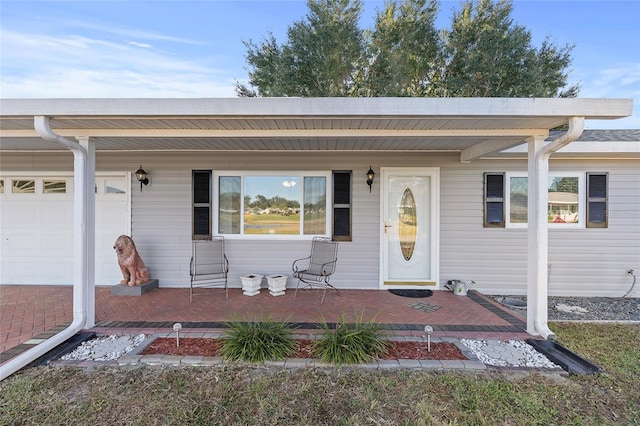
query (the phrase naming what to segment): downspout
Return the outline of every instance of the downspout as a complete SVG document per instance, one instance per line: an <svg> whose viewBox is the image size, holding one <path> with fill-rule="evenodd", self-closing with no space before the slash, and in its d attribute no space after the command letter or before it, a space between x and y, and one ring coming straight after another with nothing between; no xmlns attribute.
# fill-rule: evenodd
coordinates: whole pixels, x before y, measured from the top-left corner
<svg viewBox="0 0 640 426"><path fill-rule="evenodd" d="M531 260L529 268L534 270L534 282L528 284L532 287L529 294L534 296L528 303L528 330L536 333L547 339L556 340L557 336L548 328L548 276L547 272L548 264L548 228L546 213L542 215L541 208L547 209L548 201L548 191L546 187L548 179L549 159L552 154L580 137L584 130L584 117L570 117L569 122L569 127L567 132L546 145L541 144L538 146L535 141L530 143L530 167L535 168L535 177L540 184L544 180L544 189L538 187L537 203L533 203L538 212L531 210L529 217L539 218L537 226L533 227L529 224L531 232L529 236L530 244L534 244L536 248L529 256ZM544 256L540 254L540 247L545 247ZM529 174L531 179L531 169Z"/></svg>
<svg viewBox="0 0 640 426"><path fill-rule="evenodd" d="M69 327L23 353L11 359L0 367L0 380L3 380L64 342L81 330L85 326L87 317L86 294L88 285L87 268L85 259L87 250L87 198L84 189L86 185L87 153L85 149L77 143L56 134L51 130L48 117L42 116L34 116L34 127L39 136L46 140L60 144L72 151L74 155L74 227L73 254L74 258L73 291L73 321Z"/></svg>

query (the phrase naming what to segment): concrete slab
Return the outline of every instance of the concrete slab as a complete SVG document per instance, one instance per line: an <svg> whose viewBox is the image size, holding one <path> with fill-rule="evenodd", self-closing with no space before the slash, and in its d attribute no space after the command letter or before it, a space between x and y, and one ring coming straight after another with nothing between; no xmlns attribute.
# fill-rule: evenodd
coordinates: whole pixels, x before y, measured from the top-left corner
<svg viewBox="0 0 640 426"><path fill-rule="evenodd" d="M114 296L140 296L145 293L158 288L159 283L159 279L151 279L146 283L136 286L121 285L119 284L111 287L111 294Z"/></svg>

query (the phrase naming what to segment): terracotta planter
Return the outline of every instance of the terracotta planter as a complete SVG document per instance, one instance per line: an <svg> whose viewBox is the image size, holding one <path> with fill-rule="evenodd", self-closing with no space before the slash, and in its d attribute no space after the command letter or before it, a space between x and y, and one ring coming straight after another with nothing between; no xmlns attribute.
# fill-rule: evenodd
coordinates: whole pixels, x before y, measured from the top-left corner
<svg viewBox="0 0 640 426"><path fill-rule="evenodd" d="M242 283L243 294L250 296L254 296L260 293L261 284L263 275L253 274L248 274L250 275L240 276Z"/></svg>

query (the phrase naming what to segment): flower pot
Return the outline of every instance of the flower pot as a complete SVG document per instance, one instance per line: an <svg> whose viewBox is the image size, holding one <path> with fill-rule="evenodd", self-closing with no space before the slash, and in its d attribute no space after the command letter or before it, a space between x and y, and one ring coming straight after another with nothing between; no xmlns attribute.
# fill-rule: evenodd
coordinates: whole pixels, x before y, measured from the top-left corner
<svg viewBox="0 0 640 426"><path fill-rule="evenodd" d="M240 276L242 283L243 294L250 296L254 296L260 293L261 284L263 275L253 274L248 274L250 275Z"/></svg>
<svg viewBox="0 0 640 426"><path fill-rule="evenodd" d="M285 294L286 284L288 276L284 275L269 275L267 276L269 291L272 296L280 296Z"/></svg>

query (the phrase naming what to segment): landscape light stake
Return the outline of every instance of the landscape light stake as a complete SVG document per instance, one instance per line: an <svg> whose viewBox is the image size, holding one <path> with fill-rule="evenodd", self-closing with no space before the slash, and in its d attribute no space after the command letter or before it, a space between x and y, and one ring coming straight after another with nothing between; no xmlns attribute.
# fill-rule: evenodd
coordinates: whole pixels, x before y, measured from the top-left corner
<svg viewBox="0 0 640 426"><path fill-rule="evenodd" d="M428 352L432 351L431 350L431 335L433 332L433 327L429 325L424 326L424 330L427 335L427 344Z"/></svg>
<svg viewBox="0 0 640 426"><path fill-rule="evenodd" d="M176 333L176 346L179 347L179 332L182 328L182 326L180 323L176 323L173 325L173 329Z"/></svg>

